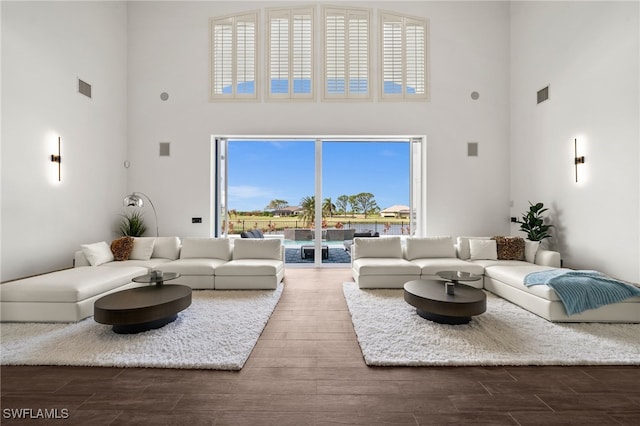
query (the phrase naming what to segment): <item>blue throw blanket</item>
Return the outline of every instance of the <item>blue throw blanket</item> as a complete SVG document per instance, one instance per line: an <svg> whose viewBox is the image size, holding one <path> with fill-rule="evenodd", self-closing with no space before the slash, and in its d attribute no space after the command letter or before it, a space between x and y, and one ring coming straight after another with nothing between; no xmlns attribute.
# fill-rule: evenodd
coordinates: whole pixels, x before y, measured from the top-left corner
<svg viewBox="0 0 640 426"><path fill-rule="evenodd" d="M568 315L576 314L591 309L595 309L604 305L616 303L634 296L640 296L640 288L609 277L597 271L587 270L554 269L527 274L523 284L528 287L545 284L552 288L558 295L564 305Z"/></svg>

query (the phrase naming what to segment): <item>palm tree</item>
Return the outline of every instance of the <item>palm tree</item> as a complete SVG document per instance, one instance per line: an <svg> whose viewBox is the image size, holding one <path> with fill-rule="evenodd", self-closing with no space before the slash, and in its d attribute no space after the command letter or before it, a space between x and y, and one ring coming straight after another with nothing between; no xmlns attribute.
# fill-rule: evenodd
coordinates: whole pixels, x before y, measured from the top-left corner
<svg viewBox="0 0 640 426"><path fill-rule="evenodd" d="M307 196L302 198L301 203L302 212L301 217L305 224L309 226L314 221L315 217L315 196Z"/></svg>
<svg viewBox="0 0 640 426"><path fill-rule="evenodd" d="M322 212L323 216L325 216L332 217L333 213L336 209L335 203L334 205L330 197L324 199L322 207Z"/></svg>

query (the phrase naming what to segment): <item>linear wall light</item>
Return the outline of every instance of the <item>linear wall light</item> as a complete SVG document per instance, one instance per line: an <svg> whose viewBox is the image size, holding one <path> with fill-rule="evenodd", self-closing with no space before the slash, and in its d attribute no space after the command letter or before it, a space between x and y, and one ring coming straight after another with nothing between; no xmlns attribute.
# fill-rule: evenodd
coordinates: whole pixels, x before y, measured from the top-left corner
<svg viewBox="0 0 640 426"><path fill-rule="evenodd" d="M576 182L578 182L578 165L586 163L585 162L585 157L583 156L578 156L577 151L577 138L574 138L574 154L575 158L574 160L575 170L575 174Z"/></svg>
<svg viewBox="0 0 640 426"><path fill-rule="evenodd" d="M53 154L51 156L51 162L59 163L58 164L58 181L61 181L61 137L58 137L58 151L57 155Z"/></svg>

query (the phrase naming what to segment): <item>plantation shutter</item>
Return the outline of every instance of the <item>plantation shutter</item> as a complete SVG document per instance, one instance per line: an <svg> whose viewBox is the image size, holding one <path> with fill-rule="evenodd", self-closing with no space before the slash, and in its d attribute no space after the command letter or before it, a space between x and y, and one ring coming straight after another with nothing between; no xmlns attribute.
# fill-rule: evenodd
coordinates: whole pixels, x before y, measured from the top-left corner
<svg viewBox="0 0 640 426"><path fill-rule="evenodd" d="M293 15L293 50L292 54L293 58L293 94L311 94L312 72L312 57L313 53L312 44L312 15L310 11L304 11Z"/></svg>
<svg viewBox="0 0 640 426"><path fill-rule="evenodd" d="M233 79L232 75L233 63L233 22L232 18L214 21L212 35L213 41L212 64L212 97L219 96L225 94L229 95L232 93Z"/></svg>
<svg viewBox="0 0 640 426"><path fill-rule="evenodd" d="M406 34L406 93L410 95L426 95L426 22L409 19L406 19L406 24L405 28Z"/></svg>
<svg viewBox="0 0 640 426"><path fill-rule="evenodd" d="M269 37L268 46L269 52L268 73L268 96L274 99L313 98L313 9L269 10Z"/></svg>
<svg viewBox="0 0 640 426"><path fill-rule="evenodd" d="M427 21L409 18L383 13L381 17L382 37L381 43L382 89L382 99L422 99L427 98L427 75L426 71L427 63Z"/></svg>
<svg viewBox="0 0 640 426"><path fill-rule="evenodd" d="M257 65L256 56L256 28L255 15L247 15L238 18L236 25L236 81L237 93L243 95L256 95L257 91L255 86L256 80L256 69Z"/></svg>
<svg viewBox="0 0 640 426"><path fill-rule="evenodd" d="M325 87L324 94L326 98L368 98L370 73L369 66L370 57L369 50L369 11L330 8L325 10L324 15L325 33Z"/></svg>
<svg viewBox="0 0 640 426"><path fill-rule="evenodd" d="M369 97L370 64L369 43L369 16L368 12L349 11L349 28L349 93L352 98L359 94L362 97Z"/></svg>
<svg viewBox="0 0 640 426"><path fill-rule="evenodd" d="M403 86L402 45L402 18L389 15L382 15L382 29L383 33L382 48L382 68L383 81L382 96L391 95L397 97L402 96Z"/></svg>
<svg viewBox="0 0 640 426"><path fill-rule="evenodd" d="M274 13L270 16L269 59L269 95L289 94L289 12L280 12Z"/></svg>
<svg viewBox="0 0 640 426"><path fill-rule="evenodd" d="M225 99L253 99L257 97L256 77L257 63L256 59L257 53L257 13L214 19L211 20L211 34L212 40L211 67L212 71L210 100Z"/></svg>

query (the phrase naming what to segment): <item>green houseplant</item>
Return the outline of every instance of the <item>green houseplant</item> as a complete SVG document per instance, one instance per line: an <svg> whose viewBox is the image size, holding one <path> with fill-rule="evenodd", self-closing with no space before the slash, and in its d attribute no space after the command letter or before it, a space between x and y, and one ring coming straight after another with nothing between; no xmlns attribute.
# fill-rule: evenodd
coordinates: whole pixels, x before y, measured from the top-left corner
<svg viewBox="0 0 640 426"><path fill-rule="evenodd" d="M552 236L548 232L554 226L545 224L542 214L548 210L542 203L533 204L529 201L530 209L522 214L522 220L516 222L520 224L520 230L523 231L527 234L527 238L532 241L541 241Z"/></svg>
<svg viewBox="0 0 640 426"><path fill-rule="evenodd" d="M135 210L133 212L121 214L122 218L119 229L122 236L140 237L146 232L147 228L144 222L143 214L139 211Z"/></svg>

